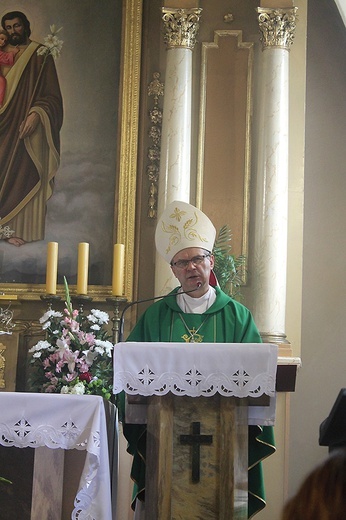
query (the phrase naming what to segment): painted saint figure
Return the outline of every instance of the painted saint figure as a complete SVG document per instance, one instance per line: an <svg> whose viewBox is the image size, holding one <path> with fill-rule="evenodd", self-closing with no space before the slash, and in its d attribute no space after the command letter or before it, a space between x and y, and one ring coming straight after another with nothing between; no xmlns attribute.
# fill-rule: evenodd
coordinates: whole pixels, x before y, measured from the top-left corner
<svg viewBox="0 0 346 520"><path fill-rule="evenodd" d="M9 36L6 30L0 29L0 65L4 65L11 66L14 64L14 60L16 55L20 50L16 47L12 52L4 52L2 49L7 45ZM0 70L0 107L2 106L6 90L6 80Z"/></svg>
<svg viewBox="0 0 346 520"><path fill-rule="evenodd" d="M54 178L60 163L60 133L63 117L62 99L55 65L52 56L45 57L36 52L42 45L30 39L31 32L30 23L25 15L19 11L5 13L1 22L3 28L8 34L8 43L3 51L13 52L16 47L19 51L12 67L1 64L1 71L6 80L6 93L0 112L0 224L8 226L13 232L12 236L6 240L13 245L19 246L25 243L44 239L46 210L46 203L52 194Z"/></svg>

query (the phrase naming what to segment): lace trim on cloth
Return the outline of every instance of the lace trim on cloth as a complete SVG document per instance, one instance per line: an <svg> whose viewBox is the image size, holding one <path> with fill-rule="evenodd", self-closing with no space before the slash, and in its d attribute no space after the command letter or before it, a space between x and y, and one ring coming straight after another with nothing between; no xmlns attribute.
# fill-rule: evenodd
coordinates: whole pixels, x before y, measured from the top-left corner
<svg viewBox="0 0 346 520"><path fill-rule="evenodd" d="M258 397L264 394L271 396L275 396L275 385L277 361L277 346L272 344L205 344L159 343L143 343L130 342L116 344L114 352L114 393L118 393L123 390L129 395L163 395L171 392L176 395L184 395L192 397L205 396L212 396L217 393L229 397Z"/></svg>
<svg viewBox="0 0 346 520"><path fill-rule="evenodd" d="M75 520L112 520L107 428L105 413L105 404L102 398L97 396L50 394L20 393L5 392L0 394L0 444L7 447L34 448L44 446L51 448L86 450L86 459L74 504L74 508L71 518Z"/></svg>

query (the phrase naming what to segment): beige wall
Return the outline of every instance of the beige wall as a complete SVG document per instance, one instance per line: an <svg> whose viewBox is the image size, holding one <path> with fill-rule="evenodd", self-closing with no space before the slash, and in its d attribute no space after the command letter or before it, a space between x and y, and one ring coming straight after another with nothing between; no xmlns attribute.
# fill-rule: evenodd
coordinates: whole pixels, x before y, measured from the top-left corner
<svg viewBox="0 0 346 520"><path fill-rule="evenodd" d="M345 145L346 125L346 106L345 101L346 79L346 30L333 2L329 0L313 0L309 2L308 19L305 174L302 306L301 353L303 365L299 374L296 393L292 396L291 417L289 491L293 493L304 475L327 454L327 449L318 445L319 424L327 417L340 389L345 386L346 288L345 266L346 250L346 208L345 204L346 182L346 149Z"/></svg>

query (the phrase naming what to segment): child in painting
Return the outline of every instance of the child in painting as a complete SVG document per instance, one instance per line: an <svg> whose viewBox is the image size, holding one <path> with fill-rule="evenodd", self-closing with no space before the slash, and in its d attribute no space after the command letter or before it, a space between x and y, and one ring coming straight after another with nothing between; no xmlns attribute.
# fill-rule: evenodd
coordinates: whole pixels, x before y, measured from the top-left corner
<svg viewBox="0 0 346 520"><path fill-rule="evenodd" d="M0 31L0 65L5 65L12 66L16 55L20 51L17 48L10 52L5 52L2 50L6 46L8 39L8 32L2 29ZM6 90L6 80L0 70L0 108L2 105Z"/></svg>

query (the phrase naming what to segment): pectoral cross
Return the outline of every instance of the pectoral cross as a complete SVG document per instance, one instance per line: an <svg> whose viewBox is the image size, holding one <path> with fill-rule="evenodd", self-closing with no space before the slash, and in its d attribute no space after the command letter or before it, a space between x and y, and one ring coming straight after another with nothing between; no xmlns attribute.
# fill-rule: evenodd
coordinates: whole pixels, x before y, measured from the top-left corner
<svg viewBox="0 0 346 520"><path fill-rule="evenodd" d="M192 482L197 484L200 480L200 445L212 445L213 435L204 435L200 434L200 422L192 422L192 434L188 435L180 434L180 443L184 445L188 445L192 446Z"/></svg>

